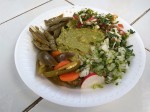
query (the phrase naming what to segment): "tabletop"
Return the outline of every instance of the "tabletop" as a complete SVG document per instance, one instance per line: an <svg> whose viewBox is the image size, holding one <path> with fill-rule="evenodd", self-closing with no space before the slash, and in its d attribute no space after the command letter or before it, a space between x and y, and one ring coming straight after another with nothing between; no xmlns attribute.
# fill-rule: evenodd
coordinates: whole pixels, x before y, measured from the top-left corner
<svg viewBox="0 0 150 112"><path fill-rule="evenodd" d="M90 0L33 0L0 0L0 40L1 38L0 45L0 54L1 52L0 59L0 112L61 112L92 112L150 112L150 68L149 70L150 64L150 31L149 27L150 23L150 0ZM99 106L87 108L76 108L63 106L52 103L47 101L41 97L32 92L23 82L19 76L15 66L14 57L14 51L16 42L21 32L29 22L33 20L34 18L48 10L59 7L64 6L71 6L69 5L75 6L73 5L90 6L106 10L112 12L116 14L124 19L137 30L139 34L140 34L144 44L146 53L146 63L144 71L142 77L133 89L121 98L109 103Z"/></svg>

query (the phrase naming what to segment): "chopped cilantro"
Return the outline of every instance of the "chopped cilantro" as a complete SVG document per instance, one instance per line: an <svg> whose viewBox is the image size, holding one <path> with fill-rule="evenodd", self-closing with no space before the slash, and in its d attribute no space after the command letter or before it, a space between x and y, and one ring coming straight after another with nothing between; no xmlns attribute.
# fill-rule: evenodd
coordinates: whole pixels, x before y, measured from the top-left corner
<svg viewBox="0 0 150 112"><path fill-rule="evenodd" d="M131 29L127 31L131 34L134 34L136 32Z"/></svg>

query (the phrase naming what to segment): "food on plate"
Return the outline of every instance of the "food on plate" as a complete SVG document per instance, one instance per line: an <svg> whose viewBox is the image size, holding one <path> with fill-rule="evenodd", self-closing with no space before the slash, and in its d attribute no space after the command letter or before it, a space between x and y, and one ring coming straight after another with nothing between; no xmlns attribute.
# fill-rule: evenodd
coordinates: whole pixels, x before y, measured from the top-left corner
<svg viewBox="0 0 150 112"><path fill-rule="evenodd" d="M98 75L94 73L92 73L88 74L85 78L84 76L84 79L81 85L81 88L93 88L94 89L99 88L103 88L104 81L104 77L102 76L98 76Z"/></svg>
<svg viewBox="0 0 150 112"><path fill-rule="evenodd" d="M46 29L41 28L36 26L30 26L29 30L32 36L32 41L35 46L39 52L37 56L37 73L44 76L52 82L57 85L72 88L82 88L80 89L94 88L92 89L103 88L107 84L114 84L118 85L123 77L127 70L130 65L132 58L134 55L133 49L131 49L132 45L129 45L127 39L128 41L129 36L135 33L132 29L126 30L124 29L124 25L119 22L116 15L110 14L99 14L90 9L85 9L74 13L72 17L64 17L63 14L57 16L44 21L45 23Z"/></svg>

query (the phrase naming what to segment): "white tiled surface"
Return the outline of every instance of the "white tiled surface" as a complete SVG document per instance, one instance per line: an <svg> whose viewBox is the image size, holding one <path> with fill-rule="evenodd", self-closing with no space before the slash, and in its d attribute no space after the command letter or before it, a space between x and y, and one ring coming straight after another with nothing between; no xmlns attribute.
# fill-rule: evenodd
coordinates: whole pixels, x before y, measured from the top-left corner
<svg viewBox="0 0 150 112"><path fill-rule="evenodd" d="M7 22L1 25L0 26L0 54L1 52L0 59L0 112L20 112L33 102L33 101L39 97L30 90L26 86L22 81L19 76L16 70L14 63L14 50L16 41L19 35L26 25L33 19L40 14L48 10L60 6L71 5L63 0L32 0L0 0L0 23L12 18L35 7L48 1L49 2L26 13ZM96 107L88 108L76 108L66 107L54 104L47 101L43 100L33 108L29 111L32 112L90 112L101 112L99 111L108 112L150 112L150 77L149 75L150 71L149 66L150 68L150 52L146 51L147 58L145 70L141 79L137 85L127 94L123 97L111 103ZM124 1L116 0L69 0L76 5L85 5L92 6L104 9L117 14L126 20L130 23L134 20L150 7L150 0L126 0ZM149 29L150 21L149 23L150 17L150 12L149 12L133 25L140 34L146 48L150 49L150 36Z"/></svg>
<svg viewBox="0 0 150 112"><path fill-rule="evenodd" d="M50 1L48 0L0 0L0 10L1 8L0 12L0 16L1 14L0 19L0 23L1 23L13 17L18 15L19 14L31 9L32 8L37 6L47 1Z"/></svg>

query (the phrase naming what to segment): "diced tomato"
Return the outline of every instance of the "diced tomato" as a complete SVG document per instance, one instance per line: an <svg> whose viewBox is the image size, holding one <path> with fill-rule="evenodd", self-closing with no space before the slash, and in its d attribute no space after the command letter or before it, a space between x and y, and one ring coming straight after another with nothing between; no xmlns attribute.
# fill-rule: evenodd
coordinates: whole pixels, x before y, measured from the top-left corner
<svg viewBox="0 0 150 112"><path fill-rule="evenodd" d="M78 20L78 15L74 14L73 17L75 20Z"/></svg>
<svg viewBox="0 0 150 112"><path fill-rule="evenodd" d="M96 18L92 16L91 18L90 16L90 18L86 20L86 22L91 21L95 19Z"/></svg>
<svg viewBox="0 0 150 112"><path fill-rule="evenodd" d="M82 25L84 25L79 22L77 25L77 28L81 28Z"/></svg>
<svg viewBox="0 0 150 112"><path fill-rule="evenodd" d="M105 24L101 24L100 27L102 29L106 29L106 25ZM107 30L108 30L108 29L107 28Z"/></svg>
<svg viewBox="0 0 150 112"><path fill-rule="evenodd" d="M117 26L117 30L120 31L121 31L121 28Z"/></svg>
<svg viewBox="0 0 150 112"><path fill-rule="evenodd" d="M120 28L124 28L123 24L118 24L119 29Z"/></svg>
<svg viewBox="0 0 150 112"><path fill-rule="evenodd" d="M124 35L126 33L122 30L119 31L120 35Z"/></svg>

